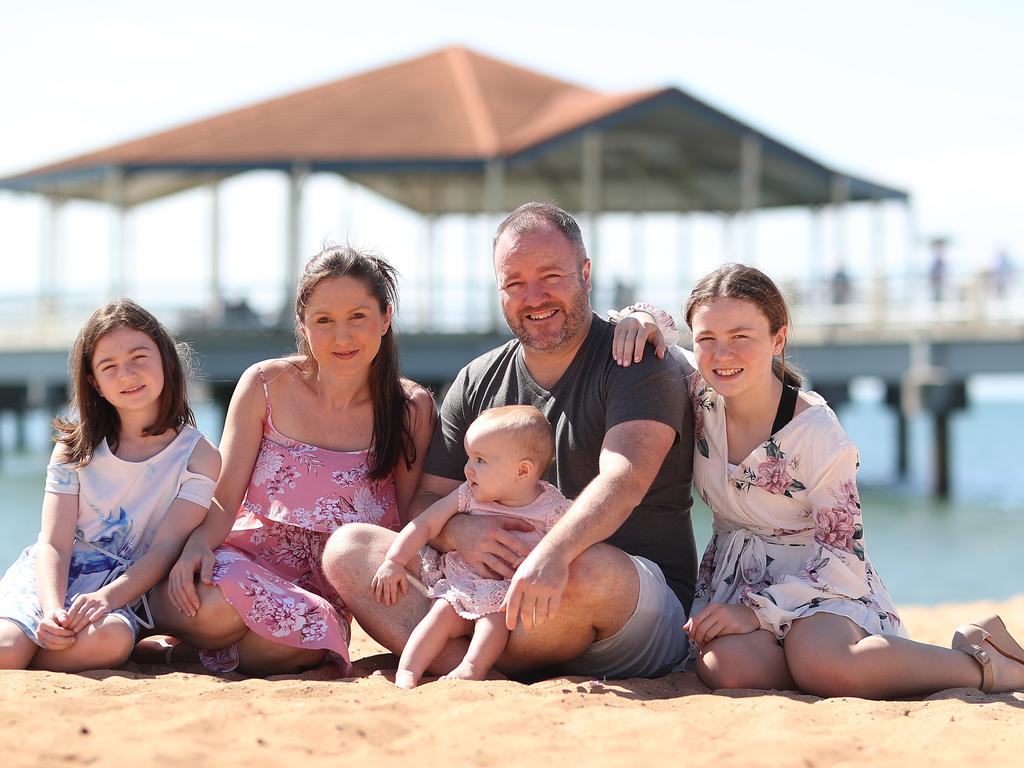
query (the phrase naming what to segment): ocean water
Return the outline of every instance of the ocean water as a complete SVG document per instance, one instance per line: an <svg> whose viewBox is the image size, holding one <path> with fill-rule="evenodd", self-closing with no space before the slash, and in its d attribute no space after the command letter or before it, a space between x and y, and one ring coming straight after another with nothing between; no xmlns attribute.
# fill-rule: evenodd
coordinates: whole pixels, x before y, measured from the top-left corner
<svg viewBox="0 0 1024 768"><path fill-rule="evenodd" d="M901 481L895 475L895 418L877 402L853 402L839 411L841 421L861 452L860 488L868 554L898 604L920 604L1005 598L1024 592L1024 473L1016 456L1016 438L1024 429L1024 400L981 400L955 416L952 425L952 499L940 502L929 497L931 426L925 418L911 421L909 478ZM46 414L33 413L26 422L27 451L13 452L14 424L11 418L0 419L0 494L3 534L0 538L0 568L4 568L37 536L46 460L49 452ZM220 436L220 416L212 407L200 405L196 410L200 428L215 442ZM707 543L711 528L710 513L698 499L694 512L694 523L699 549Z"/></svg>

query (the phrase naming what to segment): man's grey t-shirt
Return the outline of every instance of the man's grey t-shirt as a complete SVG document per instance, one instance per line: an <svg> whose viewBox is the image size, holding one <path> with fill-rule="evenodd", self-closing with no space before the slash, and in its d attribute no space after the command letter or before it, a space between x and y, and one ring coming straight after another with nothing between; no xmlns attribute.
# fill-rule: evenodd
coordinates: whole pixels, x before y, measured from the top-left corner
<svg viewBox="0 0 1024 768"><path fill-rule="evenodd" d="M606 432L616 425L635 420L649 420L671 425L677 436L645 498L607 542L633 555L646 557L659 565L668 583L688 611L692 602L696 575L696 551L690 515L693 454L693 424L687 385L692 368L675 346L662 361L649 352L641 363L621 368L610 355L614 326L594 315L589 333L569 368L549 391L538 385L525 367L520 343L516 339L480 357L461 370L443 400L439 423L425 462L425 473L463 481L466 459L464 440L469 425L484 409L513 404L535 405L545 414L555 430L555 460L545 476L569 499L574 499L598 473L600 451Z"/></svg>

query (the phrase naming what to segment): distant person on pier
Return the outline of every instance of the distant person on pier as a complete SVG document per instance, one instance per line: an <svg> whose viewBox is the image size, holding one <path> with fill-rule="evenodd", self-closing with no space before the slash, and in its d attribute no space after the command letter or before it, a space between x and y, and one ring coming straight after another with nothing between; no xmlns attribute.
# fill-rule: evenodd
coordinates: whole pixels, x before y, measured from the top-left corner
<svg viewBox="0 0 1024 768"><path fill-rule="evenodd" d="M926 695L948 688L977 687L987 692L1024 691L1024 651L996 615L959 627L949 649L910 641L889 595L868 556L861 507L855 480L859 456L832 410L817 393L800 391L801 377L784 360L790 317L783 297L771 279L755 268L730 263L701 279L690 295L683 314L693 334L697 372L679 386L688 386L695 413L694 483L713 513L713 534L701 562L692 613L684 628L694 646L690 656L700 677L711 688L797 689L814 695L883 698ZM618 324L611 354L623 365L630 366L642 355L648 338L661 351L664 333L674 331L661 312L662 327L647 312L634 312Z"/></svg>
<svg viewBox="0 0 1024 768"><path fill-rule="evenodd" d="M949 241L945 238L935 238L930 241L932 252L932 259L929 267L928 276L933 301L937 303L943 300L945 293L948 266L946 256L946 248Z"/></svg>
<svg viewBox="0 0 1024 768"><path fill-rule="evenodd" d="M997 255L996 259L991 272L991 282L993 294L999 300L1005 299L1008 294L1014 274L1014 266L1009 254L1006 250L1000 250Z"/></svg>
<svg viewBox="0 0 1024 768"><path fill-rule="evenodd" d="M158 589L153 604L159 628L173 636L161 661L185 660L188 648L176 650L176 640L185 640L207 668L259 676L292 673L332 660L344 675L352 674L348 653L351 614L321 569L321 553L332 531L355 522L396 530L408 519L409 507L434 426L434 402L427 390L399 376L393 314L397 305L396 273L385 260L345 247L330 247L307 262L297 288L294 309L297 355L256 363L241 376L228 409L222 442L224 467L207 520L189 538L167 582ZM162 654L159 644L145 652Z"/></svg>
<svg viewBox="0 0 1024 768"><path fill-rule="evenodd" d="M117 667L127 659L141 627L153 628L147 594L168 573L188 535L204 520L220 468L220 454L197 429L188 403L185 370L175 343L152 313L124 298L96 309L79 334L70 356L74 419L55 419L56 442L47 471L40 535L0 579L0 669L34 668L68 672Z"/></svg>
<svg viewBox="0 0 1024 768"><path fill-rule="evenodd" d="M843 264L839 264L833 274L831 280L832 303L836 305L843 305L849 302L850 298L850 279Z"/></svg>

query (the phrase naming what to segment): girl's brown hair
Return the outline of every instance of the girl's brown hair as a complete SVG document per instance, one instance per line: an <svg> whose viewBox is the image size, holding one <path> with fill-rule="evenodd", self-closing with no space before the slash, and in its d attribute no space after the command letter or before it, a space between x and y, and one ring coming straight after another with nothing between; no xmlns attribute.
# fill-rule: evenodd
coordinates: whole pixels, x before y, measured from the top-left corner
<svg viewBox="0 0 1024 768"><path fill-rule="evenodd" d="M700 280L693 289L684 308L684 315L687 326L692 330L692 317L697 308L718 298L731 298L745 300L755 305L766 316L772 334L777 333L781 327L790 325L790 317L786 301L778 287L767 275L756 268L731 262L720 267ZM803 377L799 370L786 363L785 346L781 354L773 360L773 372L783 383L798 388L803 384Z"/></svg>
<svg viewBox="0 0 1024 768"><path fill-rule="evenodd" d="M380 349L370 365L369 384L373 414L373 435L369 458L369 478L381 481L389 476L401 458L410 468L417 458L409 421L411 404L399 374L399 357L393 321L381 339ZM324 249L307 263L298 282L295 303L297 348L307 374L313 375L316 364L301 326L307 303L317 285L323 280L348 276L361 281L376 299L382 314L390 306L397 311L397 272L385 259L345 246L332 246Z"/></svg>
<svg viewBox="0 0 1024 768"><path fill-rule="evenodd" d="M91 381L93 355L100 339L117 328L129 328L142 332L154 342L160 354L164 380L158 403L158 412L154 423L145 427L143 435L160 435L168 429L179 430L185 423L195 427L195 419L187 399L186 368L181 356L188 360L189 349L184 345L177 345L165 328L152 314L130 299L123 298L103 305L90 316L77 336L69 356L69 371L71 378L70 404L77 419L56 417L52 425L58 433L54 440L65 445L69 460L80 466L87 464L101 441L106 440L112 451L116 451L119 439L120 420L116 409L101 396Z"/></svg>

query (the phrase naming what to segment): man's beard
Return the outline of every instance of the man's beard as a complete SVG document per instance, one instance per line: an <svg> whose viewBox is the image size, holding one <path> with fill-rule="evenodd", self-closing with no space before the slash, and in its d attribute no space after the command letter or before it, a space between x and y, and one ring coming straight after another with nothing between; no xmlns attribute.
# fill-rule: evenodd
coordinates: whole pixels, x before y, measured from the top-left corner
<svg viewBox="0 0 1024 768"><path fill-rule="evenodd" d="M576 336L591 313L590 307L586 291L581 288L575 295L573 303L569 306L553 305L522 313L516 318L505 315L506 322L513 333L519 340L523 346L531 350L541 352L550 352L558 349ZM527 314L535 314L555 308L564 316L561 327L556 331L531 334L527 327L528 320L521 319Z"/></svg>

